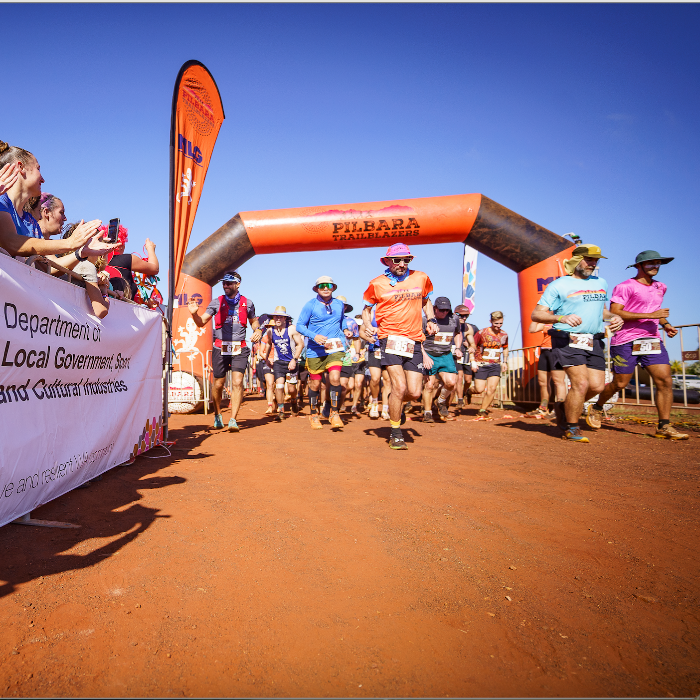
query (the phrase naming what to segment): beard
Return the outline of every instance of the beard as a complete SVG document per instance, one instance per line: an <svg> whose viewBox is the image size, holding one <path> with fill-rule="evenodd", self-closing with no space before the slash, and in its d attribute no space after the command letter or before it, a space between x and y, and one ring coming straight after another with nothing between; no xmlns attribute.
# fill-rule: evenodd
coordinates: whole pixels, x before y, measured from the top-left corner
<svg viewBox="0 0 700 700"><path fill-rule="evenodd" d="M575 272L581 277L584 278L589 278L593 273L595 268L591 268L587 267L583 261L576 266Z"/></svg>

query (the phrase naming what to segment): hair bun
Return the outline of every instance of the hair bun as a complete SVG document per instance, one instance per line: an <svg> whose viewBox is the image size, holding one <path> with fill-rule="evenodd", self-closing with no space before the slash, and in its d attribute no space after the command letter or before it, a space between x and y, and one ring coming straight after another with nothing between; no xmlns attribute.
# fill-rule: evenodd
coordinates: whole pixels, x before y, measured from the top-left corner
<svg viewBox="0 0 700 700"><path fill-rule="evenodd" d="M9 144L3 141L0 141L0 154L4 153L4 152L10 148Z"/></svg>

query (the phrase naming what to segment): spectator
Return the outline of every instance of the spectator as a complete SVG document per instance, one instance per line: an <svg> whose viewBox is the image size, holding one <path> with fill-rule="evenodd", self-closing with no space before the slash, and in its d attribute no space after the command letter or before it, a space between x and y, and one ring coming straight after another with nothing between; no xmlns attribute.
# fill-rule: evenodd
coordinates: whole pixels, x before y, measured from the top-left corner
<svg viewBox="0 0 700 700"><path fill-rule="evenodd" d="M48 239L55 235L61 234L63 226L67 219L65 213L65 209L62 200L49 193L43 192L39 198L32 198L29 202L26 208L38 223L44 238Z"/></svg>
<svg viewBox="0 0 700 700"><path fill-rule="evenodd" d="M103 246L96 250L86 245L98 235L99 219L88 222L81 221L68 239L45 240L34 217L24 209L31 198L41 196L41 185L44 181L36 158L29 152L0 141L0 189L4 190L0 196L0 247L13 256L28 257L36 254L48 256L55 260L55 255L74 252L76 260L85 259L87 255L111 250L114 246Z"/></svg>
<svg viewBox="0 0 700 700"><path fill-rule="evenodd" d="M133 272L142 273L147 276L156 276L159 271L159 263L155 253L156 246L150 239L146 238L145 247L148 254L148 259L144 260L136 254L124 254L125 245L128 240L128 229L120 225L118 233L118 243L113 254L109 259L109 268L110 280L114 289L123 291L125 295L128 287L130 294L129 299L134 299L138 291L138 287L133 277ZM105 226L100 229L106 231Z"/></svg>

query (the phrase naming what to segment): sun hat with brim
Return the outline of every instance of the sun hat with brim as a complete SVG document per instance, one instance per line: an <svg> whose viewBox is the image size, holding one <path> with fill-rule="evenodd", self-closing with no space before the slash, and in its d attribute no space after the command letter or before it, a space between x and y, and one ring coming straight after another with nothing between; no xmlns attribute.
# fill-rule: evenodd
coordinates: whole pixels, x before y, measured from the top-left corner
<svg viewBox="0 0 700 700"><path fill-rule="evenodd" d="M590 244L584 244L575 248L572 253L572 257L577 256L595 258L600 258L607 259L606 256L603 256L600 247L596 245Z"/></svg>
<svg viewBox="0 0 700 700"><path fill-rule="evenodd" d="M337 288L337 284L335 284L330 276L322 276L317 279L312 291L318 292L318 285L326 283L327 284L331 284L333 287L332 291L335 291Z"/></svg>
<svg viewBox="0 0 700 700"><path fill-rule="evenodd" d="M462 304L456 306L454 310L456 314L470 314L471 312L468 307Z"/></svg>
<svg viewBox="0 0 700 700"><path fill-rule="evenodd" d="M384 260L391 257L406 257L410 256L413 257L408 246L405 244L400 242L392 245L387 249L386 255L380 258L380 262L385 265Z"/></svg>
<svg viewBox="0 0 700 700"><path fill-rule="evenodd" d="M353 310L353 306L347 303L346 297L342 296L336 296L336 299L340 300L344 303L345 307L344 308L344 312L347 313L351 312Z"/></svg>
<svg viewBox="0 0 700 700"><path fill-rule="evenodd" d="M647 250L640 253L636 256L635 263L631 265L628 265L626 269L629 268L634 267L639 264L653 260L659 260L661 264L667 264L674 260L674 257L662 257L657 250Z"/></svg>
<svg viewBox="0 0 700 700"><path fill-rule="evenodd" d="M268 316L271 318L275 316L285 316L288 318L292 318L291 315L286 312L286 307L280 305L280 306L275 307L275 310Z"/></svg>

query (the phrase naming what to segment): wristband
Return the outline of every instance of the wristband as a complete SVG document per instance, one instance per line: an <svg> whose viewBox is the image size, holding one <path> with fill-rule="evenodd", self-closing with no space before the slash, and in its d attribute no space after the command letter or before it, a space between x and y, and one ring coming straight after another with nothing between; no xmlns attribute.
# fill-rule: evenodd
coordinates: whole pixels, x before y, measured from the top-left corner
<svg viewBox="0 0 700 700"><path fill-rule="evenodd" d="M564 315L560 315L557 319L557 322L561 323L561 319L565 316Z"/></svg>
<svg viewBox="0 0 700 700"><path fill-rule="evenodd" d="M80 255L78 250L82 250L83 246L79 247L81 248L75 250L74 253L75 256L78 261L86 261L88 256L82 257Z"/></svg>

